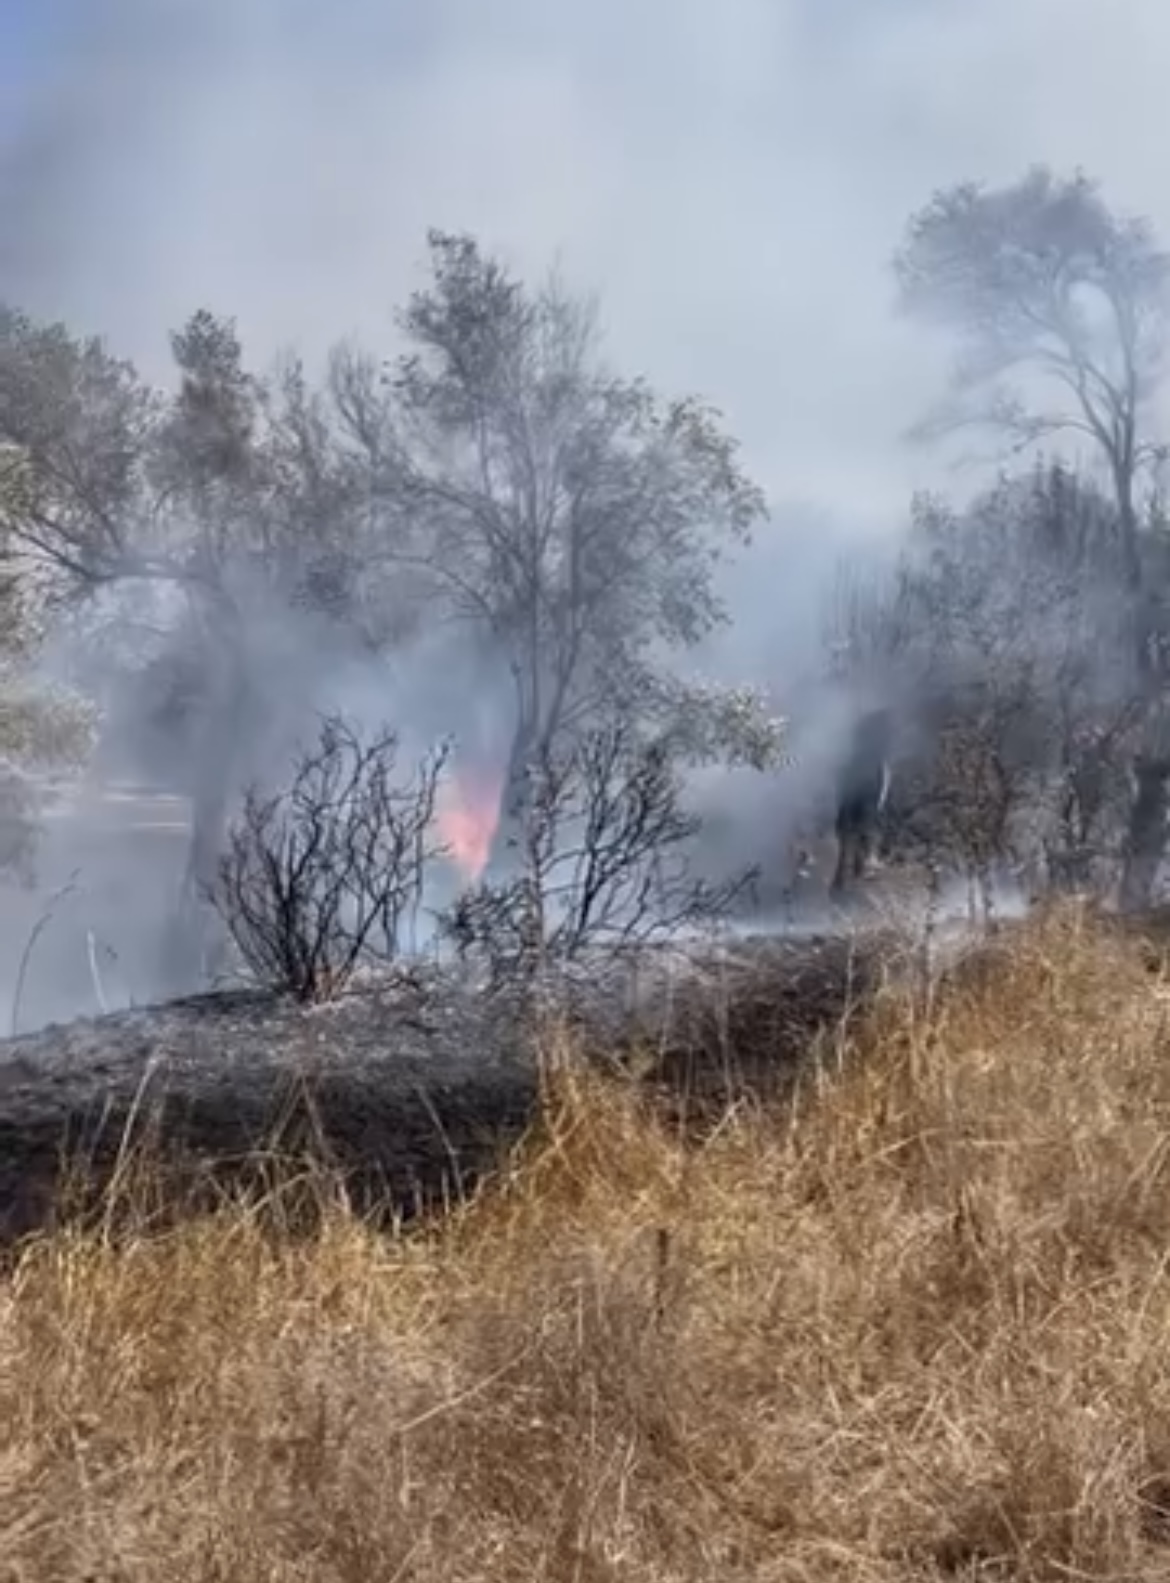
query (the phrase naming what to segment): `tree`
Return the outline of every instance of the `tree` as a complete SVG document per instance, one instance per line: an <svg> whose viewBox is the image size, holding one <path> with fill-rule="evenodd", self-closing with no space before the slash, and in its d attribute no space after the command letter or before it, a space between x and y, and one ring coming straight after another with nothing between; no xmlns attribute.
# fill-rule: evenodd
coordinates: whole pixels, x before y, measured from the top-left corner
<svg viewBox="0 0 1170 1583"><path fill-rule="evenodd" d="M712 571L725 548L743 542L764 510L761 494L740 469L735 446L712 409L693 399L664 402L642 381L617 378L601 362L595 316L588 305L569 296L555 279L530 291L468 236L430 233L430 284L413 296L401 320L410 349L387 371L351 354L336 360L335 387L353 442L365 451L390 563L421 576L452 618L478 624L510 678L514 703L505 803L518 819L528 763L541 760L558 741L623 708L636 711L659 680L663 656L697 641L725 618L713 588Z"/></svg>
<svg viewBox="0 0 1170 1583"><path fill-rule="evenodd" d="M1049 883L1064 888L1105 888L1115 880L1126 789L1123 764L1135 727L1128 581L1113 502L1090 482L1054 463L1021 477L1004 477L960 512L928 497L917 501L908 542L887 579L853 589L839 604L835 628L846 686L878 676L919 742L895 772L886 818L888 840L900 852L924 851L934 863L959 867L987 898L993 870L1017 863L1046 868Z"/></svg>
<svg viewBox="0 0 1170 1583"><path fill-rule="evenodd" d="M215 875L230 798L248 771L246 748L272 707L260 688L257 647L273 614L305 609L370 643L383 635L368 614L358 573L362 558L351 461L330 429L327 405L294 361L267 381L248 373L234 324L200 311L172 339L179 386L171 395L150 389L98 339L73 338L62 324L40 325L12 309L0 309L0 464L9 486L0 497L0 527L7 564L22 574L49 575L59 591L85 598L145 582L169 585L178 597L152 658L182 652L187 709L173 718L191 736L191 751L180 756L191 769L192 832L176 951L185 960L193 953L193 903Z"/></svg>
<svg viewBox="0 0 1170 1583"><path fill-rule="evenodd" d="M693 844L703 822L684 807L679 739L668 731L646 736L625 712L593 725L566 745L547 749L542 760L528 767L530 781L521 827L515 838L520 872L509 880L489 881L462 895L440 920L443 932L461 952L485 960L494 978L532 984L549 965L565 966L594 946L642 946L683 929L717 924L754 877L754 871L714 885L691 874Z"/></svg>
<svg viewBox="0 0 1170 1583"><path fill-rule="evenodd" d="M95 721L92 709L65 687L50 685L36 675L36 663L43 633L43 619L36 606L35 592L10 574L0 574L0 875L32 884L40 826L41 800L36 777L38 772L70 772L80 767L91 748Z"/></svg>
<svg viewBox="0 0 1170 1583"><path fill-rule="evenodd" d="M1108 471L1130 604L1132 668L1145 711L1145 727L1134 766L1140 790L1133 804L1123 896L1130 907L1145 904L1164 843L1170 784L1170 722L1166 718L1139 493L1143 473L1165 453L1152 428L1152 406L1165 372L1170 256L1159 247L1147 221L1121 216L1108 207L1097 184L1080 172L1067 180L1037 166L1014 184L994 190L969 182L940 192L911 220L895 265L904 309L959 334L962 351L952 382L951 399L920 432L933 433L970 422L989 425L1020 447L1061 434L1076 434Z"/></svg>
<svg viewBox="0 0 1170 1583"><path fill-rule="evenodd" d="M882 842L887 854L913 863L924 859L930 872L956 872L990 914L995 874L1014 856L1016 827L1034 766L1028 752L1035 677L1025 643L1003 617L1003 587L968 550L971 523L924 498L917 502L908 544L889 578L855 590L837 629L839 677L849 689L883 672L887 698L897 702L901 760L888 780L881 815ZM839 881L844 863L861 844L859 833L842 827L848 804L838 814ZM892 708L862 719L862 727L873 719L888 755L895 737ZM882 771L876 748L864 756L871 775Z"/></svg>
<svg viewBox="0 0 1170 1583"><path fill-rule="evenodd" d="M178 511L175 575L188 599L181 634L202 683L190 716L201 738L192 760L201 768L194 790L195 830L188 872L189 891L205 887L218 859L229 797L248 771L245 746L272 703L260 687L265 629L301 610L346 630L356 645L377 646L362 603L359 570L362 558L354 486L347 460L334 439L323 397L309 390L302 365L291 359L278 376L264 382L246 370L234 324L201 311L171 340L181 386L158 431L153 460L156 488Z"/></svg>

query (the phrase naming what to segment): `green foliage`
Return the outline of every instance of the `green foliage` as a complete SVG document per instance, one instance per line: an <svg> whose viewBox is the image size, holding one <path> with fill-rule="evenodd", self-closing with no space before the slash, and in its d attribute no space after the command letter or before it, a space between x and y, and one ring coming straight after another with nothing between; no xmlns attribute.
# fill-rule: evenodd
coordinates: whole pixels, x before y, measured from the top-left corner
<svg viewBox="0 0 1170 1583"><path fill-rule="evenodd" d="M94 710L81 698L65 688L47 684L36 675L35 666L43 619L30 598L31 577L23 588L11 566L0 580L0 877L15 877L26 883L32 882L41 808L38 775L74 773L84 762L92 745L95 726Z"/></svg>

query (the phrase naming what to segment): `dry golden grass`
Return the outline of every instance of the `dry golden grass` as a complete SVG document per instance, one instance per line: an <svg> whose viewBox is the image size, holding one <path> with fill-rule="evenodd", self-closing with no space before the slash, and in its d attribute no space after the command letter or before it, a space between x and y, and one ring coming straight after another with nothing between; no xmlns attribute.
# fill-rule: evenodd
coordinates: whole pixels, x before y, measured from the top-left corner
<svg viewBox="0 0 1170 1583"><path fill-rule="evenodd" d="M0 1578L330 1583L660 1580L1166 1579L1170 1570L1170 991L1135 945L1061 918L1036 927L926 1010L894 995L877 1013L861 1058L806 1090L797 1127L764 1113L730 1116L703 1149L687 1151L613 1085L558 1077L545 1127L505 1182L443 1226L393 1242L335 1212L312 1240L282 1239L242 1207L127 1242L61 1231L30 1246L0 1298Z"/></svg>

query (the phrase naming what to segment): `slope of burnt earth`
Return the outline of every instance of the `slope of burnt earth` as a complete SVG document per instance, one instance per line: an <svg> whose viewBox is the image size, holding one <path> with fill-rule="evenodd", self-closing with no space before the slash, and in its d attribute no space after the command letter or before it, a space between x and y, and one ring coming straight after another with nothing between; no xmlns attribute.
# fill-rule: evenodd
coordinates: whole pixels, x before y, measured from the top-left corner
<svg viewBox="0 0 1170 1583"><path fill-rule="evenodd" d="M842 1042L880 984L906 961L906 946L891 934L872 930L849 935L755 935L718 944L677 945L624 958L617 953L586 964L573 975L565 995L576 1045L601 1062L615 1062L634 1071L656 1096L698 1120L747 1094L767 1099L784 1090L806 1057L828 1036Z"/></svg>
<svg viewBox="0 0 1170 1583"><path fill-rule="evenodd" d="M532 1114L536 1092L534 1069L494 1005L448 985L440 996L407 984L367 988L332 1003L307 1008L260 992L214 994L52 1027L0 1043L0 1236L7 1239L43 1221L58 1191L63 1150L85 1162L95 1185L103 1183L129 1138L145 1138L186 1177L192 1167L223 1179L255 1169L258 1155L315 1153L342 1171L360 1204L388 1199L406 1210L467 1185L493 1158L499 1136L516 1137Z"/></svg>
<svg viewBox="0 0 1170 1583"><path fill-rule="evenodd" d="M128 1142L148 1139L155 1156L186 1188L248 1181L273 1154L313 1154L341 1173L356 1207L406 1214L469 1189L536 1116L539 1094L537 1036L511 996L484 992L446 972L363 986L334 1002L308 1008L259 992L221 993L59 1025L0 1043L0 1239L8 1241L46 1222L59 1199L63 1158L83 1161L93 1191L99 1191ZM637 1072L653 1093L693 1106L719 1105L746 1089L770 1089L790 1073L820 1031L840 1026L865 1002L884 954L876 941L759 939L630 955L602 954L559 983L544 1030L564 1027L575 1051Z"/></svg>

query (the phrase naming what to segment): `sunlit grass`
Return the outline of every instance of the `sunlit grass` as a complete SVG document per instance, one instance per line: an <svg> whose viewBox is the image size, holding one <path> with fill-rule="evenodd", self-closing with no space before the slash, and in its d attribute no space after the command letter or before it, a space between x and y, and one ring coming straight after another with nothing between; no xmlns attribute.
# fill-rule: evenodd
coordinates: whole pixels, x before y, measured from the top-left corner
<svg viewBox="0 0 1170 1583"><path fill-rule="evenodd" d="M394 1240L363 1228L337 1204L311 1239L280 1236L272 1215L237 1205L153 1237L60 1231L29 1244L0 1301L0 1579L333 1580L677 1580L1009 1578L1165 1579L1170 1569L1170 989L1136 946L1060 916L1015 937L925 1008L908 990L880 1003L854 1060L803 1090L797 1112L730 1114L702 1148L685 1148L624 1086L562 1070L550 1083L546 1118L503 1181L444 1224Z"/></svg>

